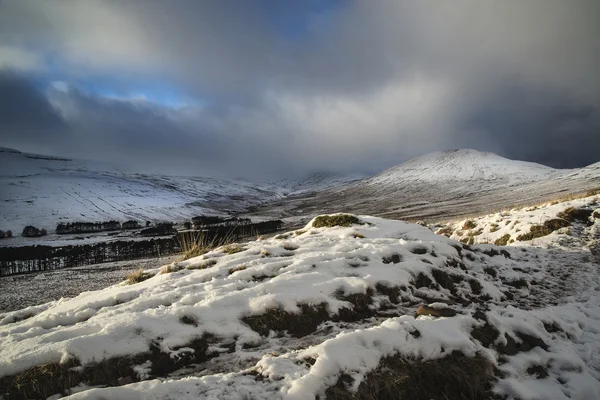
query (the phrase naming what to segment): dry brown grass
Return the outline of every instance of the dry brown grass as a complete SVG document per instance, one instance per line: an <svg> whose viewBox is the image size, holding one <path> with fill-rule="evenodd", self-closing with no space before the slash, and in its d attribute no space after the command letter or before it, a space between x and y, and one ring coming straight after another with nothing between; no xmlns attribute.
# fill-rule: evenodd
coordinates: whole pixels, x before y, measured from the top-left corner
<svg viewBox="0 0 600 400"><path fill-rule="evenodd" d="M221 249L222 252L228 254L234 254L245 250L246 249L242 246L238 244L228 244L230 245L223 246Z"/></svg>
<svg viewBox="0 0 600 400"><path fill-rule="evenodd" d="M136 270L136 271L128 273L126 276L126 280L129 285L135 284L143 281L148 279L152 277L152 275L144 272L142 268L141 267Z"/></svg>
<svg viewBox="0 0 600 400"><path fill-rule="evenodd" d="M184 267L180 265L174 264L176 265L170 264L162 267L161 268L159 272L161 274L167 274L180 271L184 269Z"/></svg>
<svg viewBox="0 0 600 400"><path fill-rule="evenodd" d="M453 231L452 227L448 226L436 230L438 231L434 232L439 235L443 235L449 237L452 235Z"/></svg>
<svg viewBox="0 0 600 400"><path fill-rule="evenodd" d="M352 393L347 390L353 380L349 375L342 375L335 386L329 388L326 392L326 399L331 400L428 400L432 399L447 400L482 400L494 398L491 390L494 379L494 366L485 356L478 354L474 357L467 357L457 351L443 358L429 361L413 360L397 356L389 357L382 360L378 368L369 373L366 378L360 385L356 393Z"/></svg>
<svg viewBox="0 0 600 400"><path fill-rule="evenodd" d="M545 221L542 225L535 225L531 226L529 233L522 234L516 237L518 241L524 241L533 240L533 239L546 236L557 230L561 228L570 226L572 224L565 219L557 218Z"/></svg>
<svg viewBox="0 0 600 400"><path fill-rule="evenodd" d="M510 234L506 234L501 237L495 240L494 244L498 246L506 246L508 243L511 237Z"/></svg>
<svg viewBox="0 0 600 400"><path fill-rule="evenodd" d="M192 270L200 270L209 268L217 264L217 260L213 259L209 259L195 265L189 265L185 268L187 269Z"/></svg>
<svg viewBox="0 0 600 400"><path fill-rule="evenodd" d="M329 227L340 226L344 227L348 227L354 224L363 224L356 216L348 214L338 214L334 215L323 215L318 217L314 220L312 225L314 228Z"/></svg>
<svg viewBox="0 0 600 400"><path fill-rule="evenodd" d="M202 231L198 232L188 232L178 236L179 243L182 250L182 254L178 261L182 261L205 254L218 247L232 243L234 238L231 234L229 234L222 238L218 239L215 237L209 241Z"/></svg>
<svg viewBox="0 0 600 400"><path fill-rule="evenodd" d="M466 220L462 227L462 230L468 230L473 229L477 227L477 223L475 221L471 220Z"/></svg>
<svg viewBox="0 0 600 400"><path fill-rule="evenodd" d="M355 232L350 235L350 236L354 238L361 238L359 239L365 238L365 236L357 232Z"/></svg>

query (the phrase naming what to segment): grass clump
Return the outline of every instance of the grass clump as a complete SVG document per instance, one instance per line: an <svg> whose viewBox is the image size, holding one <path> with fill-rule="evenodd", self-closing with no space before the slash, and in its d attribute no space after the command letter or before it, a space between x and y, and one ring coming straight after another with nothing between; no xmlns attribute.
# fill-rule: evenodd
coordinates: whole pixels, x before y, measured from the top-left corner
<svg viewBox="0 0 600 400"><path fill-rule="evenodd" d="M177 239L182 250L182 254L178 260L181 261L200 256L207 253L217 247L229 244L233 242L233 235L228 234L220 238L216 236L212 239L210 239L201 231L199 232L188 232L178 235Z"/></svg>
<svg viewBox="0 0 600 400"><path fill-rule="evenodd" d="M463 225L462 229L464 230L468 230L473 229L477 227L477 223L475 221L471 220L467 220Z"/></svg>
<svg viewBox="0 0 600 400"><path fill-rule="evenodd" d="M355 232L350 235L350 236L354 238L359 238L361 239L366 237L362 234L357 232Z"/></svg>
<svg viewBox="0 0 600 400"><path fill-rule="evenodd" d="M511 235L510 234L506 234L501 237L495 240L494 244L498 246L506 246L508 243L511 237Z"/></svg>
<svg viewBox="0 0 600 400"><path fill-rule="evenodd" d="M443 235L449 237L452 235L453 231L452 227L448 226L436 230L438 231L434 232L438 235Z"/></svg>
<svg viewBox="0 0 600 400"><path fill-rule="evenodd" d="M170 264L168 265L162 266L159 273L162 274L167 274L180 271L184 269L184 266L179 265L175 264Z"/></svg>
<svg viewBox="0 0 600 400"><path fill-rule="evenodd" d="M533 239L546 236L559 229L570 226L571 224L567 219L556 218L545 221L542 225L535 225L531 226L529 233L523 234L518 236L516 240L523 241L533 240Z"/></svg>
<svg viewBox="0 0 600 400"><path fill-rule="evenodd" d="M314 220L312 225L314 228L329 227L340 226L344 227L348 227L354 224L363 224L356 216L348 214L337 214L333 215L325 215L319 216Z"/></svg>
<svg viewBox="0 0 600 400"><path fill-rule="evenodd" d="M291 335L295 337L302 337L312 333L317 329L318 325L330 318L326 303L316 305L298 304L299 312L295 313L286 311L281 308L273 308L260 315L252 316L247 316L241 320L253 330L264 336L268 336L270 331L281 332L287 331Z"/></svg>
<svg viewBox="0 0 600 400"><path fill-rule="evenodd" d="M234 254L246 250L241 245L235 244L232 244L222 247L221 251L227 254Z"/></svg>
<svg viewBox="0 0 600 400"><path fill-rule="evenodd" d="M289 243L285 243L283 246L284 249L288 251L294 251L298 249L299 247L295 245Z"/></svg>
<svg viewBox="0 0 600 400"><path fill-rule="evenodd" d="M354 380L348 375L342 375L335 386L329 388L326 392L326 399L331 400L374 400L378 399L395 400L409 399L414 400L447 399L457 400L490 399L494 398L491 390L494 379L494 371L493 364L485 356L478 354L474 357L468 357L459 352L454 352L444 358L426 361L408 359L397 355L383 359L377 368L368 374L355 393L351 393L347 389Z"/></svg>
<svg viewBox="0 0 600 400"><path fill-rule="evenodd" d="M126 276L126 280L129 285L135 284L143 281L148 279L152 277L152 275L148 273L145 273L141 267L135 271L127 274Z"/></svg>
<svg viewBox="0 0 600 400"><path fill-rule="evenodd" d="M199 270L206 269L213 266L217 264L217 260L213 259L209 259L209 260L204 261L201 263L194 265L188 265L185 269L192 270Z"/></svg>
<svg viewBox="0 0 600 400"><path fill-rule="evenodd" d="M495 232L499 230L499 225L495 223L491 224L489 232L491 233Z"/></svg>
<svg viewBox="0 0 600 400"><path fill-rule="evenodd" d="M557 217L565 220L572 223L577 221L582 222L589 223L589 219L592 214L592 210L570 207L557 214Z"/></svg>

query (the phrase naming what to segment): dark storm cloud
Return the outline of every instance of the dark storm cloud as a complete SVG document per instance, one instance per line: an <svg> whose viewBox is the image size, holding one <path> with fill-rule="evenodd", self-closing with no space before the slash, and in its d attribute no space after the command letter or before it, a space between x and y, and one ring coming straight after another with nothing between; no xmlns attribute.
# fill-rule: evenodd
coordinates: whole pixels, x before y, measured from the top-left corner
<svg viewBox="0 0 600 400"><path fill-rule="evenodd" d="M63 141L71 135L67 124L51 105L45 95L38 90L26 77L13 72L0 70L0 128L2 141L7 145L23 143L23 141L47 144L57 140Z"/></svg>
<svg viewBox="0 0 600 400"><path fill-rule="evenodd" d="M594 0L560 1L556 0L488 2L465 0L455 2L365 1L325 2L317 8L310 2L288 4L280 2L202 2L183 0L168 2L87 1L83 2L8 1L0 4L0 68L29 68L28 77L50 71L71 85L69 90L38 90L17 75L5 75L6 93L0 93L7 108L11 136L1 135L17 141L19 128L23 127L22 146L54 133L52 145L66 152L98 158L127 160L141 168L149 166L200 174L215 171L235 175L289 174L325 169L373 172L426 152L458 147L469 147L561 167L581 166L598 160L600 152L600 80L596 79L600 56L599 3ZM151 81L172 85L202 105L173 109L146 101L109 99L78 89L77 82L93 81L101 76L122 90ZM51 55L51 67L47 62L41 55Z"/></svg>

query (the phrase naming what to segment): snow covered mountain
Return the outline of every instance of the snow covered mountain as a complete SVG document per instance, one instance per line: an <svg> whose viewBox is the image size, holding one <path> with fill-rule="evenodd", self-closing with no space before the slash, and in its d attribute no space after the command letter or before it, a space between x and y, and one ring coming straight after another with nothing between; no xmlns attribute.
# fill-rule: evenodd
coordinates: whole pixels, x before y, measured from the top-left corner
<svg viewBox="0 0 600 400"><path fill-rule="evenodd" d="M384 171L365 181L364 184L375 185L400 185L417 182L437 183L456 182L492 181L496 184L506 184L511 185L540 180L555 175L558 171L549 167L534 163L507 159L490 152L484 152L468 149L459 149L427 154L410 160L397 166Z"/></svg>
<svg viewBox="0 0 600 400"><path fill-rule="evenodd" d="M490 212L509 207L534 203L572 193L583 192L600 186L600 162L584 168L561 170L534 163L507 159L492 153L466 149L432 153L418 157L366 179L341 186L334 187L312 195L297 196L292 199L279 200L258 210L273 216L282 216L286 217L315 214L340 210L359 213L368 213L393 218L435 219Z"/></svg>
<svg viewBox="0 0 600 400"><path fill-rule="evenodd" d="M278 191L269 185L252 182L196 177L180 177L151 174L136 174L121 172L116 168L101 163L23 153L9 149L2 149L0 155L0 229L18 232L29 223L40 228L53 229L60 221L100 221L112 219L123 220L131 219L142 220L175 220L206 213L216 214L242 210L247 207L279 196Z"/></svg>

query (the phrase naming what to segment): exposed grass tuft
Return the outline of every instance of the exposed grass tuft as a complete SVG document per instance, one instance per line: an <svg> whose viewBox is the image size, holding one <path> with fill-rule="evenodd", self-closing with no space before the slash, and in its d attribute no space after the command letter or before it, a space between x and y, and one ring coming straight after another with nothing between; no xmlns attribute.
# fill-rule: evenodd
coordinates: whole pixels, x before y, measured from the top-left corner
<svg viewBox="0 0 600 400"><path fill-rule="evenodd" d="M288 243L284 243L283 248L288 251L294 251L298 249L299 247L295 245Z"/></svg>
<svg viewBox="0 0 600 400"><path fill-rule="evenodd" d="M241 320L253 330L263 336L267 336L271 330L278 332L282 332L286 331L291 335L295 337L303 337L316 331L318 325L330 318L326 302L318 305L298 304L300 309L298 313L293 313L286 311L281 308L273 308L260 315L246 317Z"/></svg>
<svg viewBox="0 0 600 400"><path fill-rule="evenodd" d="M427 361L407 359L398 355L383 359L377 368L368 374L355 393L348 392L347 388L354 380L348 375L342 375L335 386L329 388L326 392L326 399L331 400L403 400L407 399L416 400L428 400L432 399L447 400L457 400L490 399L494 398L491 390L494 379L494 371L493 364L485 356L478 354L474 357L468 357L457 351L443 358Z"/></svg>
<svg viewBox="0 0 600 400"><path fill-rule="evenodd" d="M452 235L453 231L452 227L448 226L436 230L438 231L434 232L439 235L443 235L449 237Z"/></svg>
<svg viewBox="0 0 600 400"><path fill-rule="evenodd" d="M170 264L162 267L161 268L159 273L162 274L166 274L176 272L181 270L184 269L184 266Z"/></svg>
<svg viewBox="0 0 600 400"><path fill-rule="evenodd" d="M135 271L127 274L126 276L126 280L129 285L135 284L151 278L153 275L144 272L142 268L140 267Z"/></svg>
<svg viewBox="0 0 600 400"><path fill-rule="evenodd" d="M194 265L188 265L185 269L192 270L200 270L209 268L217 264L218 261L214 259L210 259L206 260L201 263Z"/></svg>
<svg viewBox="0 0 600 400"><path fill-rule="evenodd" d="M589 223L589 218L592 214L592 210L570 207L557 214L557 217L565 220L572 223L577 221L587 223Z"/></svg>
<svg viewBox="0 0 600 400"><path fill-rule="evenodd" d="M348 214L337 214L333 215L325 215L319 216L314 220L312 225L314 228L329 227L340 226L344 227L348 227L354 224L363 224L356 216Z"/></svg>
<svg viewBox="0 0 600 400"><path fill-rule="evenodd" d="M245 248L238 244L230 244L221 248L221 251L227 254L234 254L245 250Z"/></svg>
<svg viewBox="0 0 600 400"><path fill-rule="evenodd" d="M468 230L473 229L477 227L477 223L475 221L471 220L467 220L463 225L462 229L464 230Z"/></svg>
<svg viewBox="0 0 600 400"><path fill-rule="evenodd" d="M531 240L533 239L546 236L557 230L561 228L570 226L571 224L567 219L556 218L545 221L543 225L535 225L531 226L529 233L523 234L518 236L516 240L523 241Z"/></svg>
<svg viewBox="0 0 600 400"><path fill-rule="evenodd" d="M494 244L498 246L506 246L508 243L511 237L511 235L510 234L506 234L501 237L495 240Z"/></svg>
<svg viewBox="0 0 600 400"><path fill-rule="evenodd" d="M361 238L359 239L365 238L365 236L357 232L353 232L350 236L354 238Z"/></svg>

